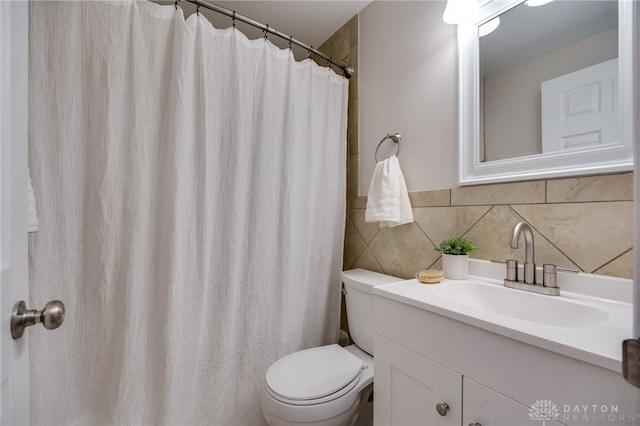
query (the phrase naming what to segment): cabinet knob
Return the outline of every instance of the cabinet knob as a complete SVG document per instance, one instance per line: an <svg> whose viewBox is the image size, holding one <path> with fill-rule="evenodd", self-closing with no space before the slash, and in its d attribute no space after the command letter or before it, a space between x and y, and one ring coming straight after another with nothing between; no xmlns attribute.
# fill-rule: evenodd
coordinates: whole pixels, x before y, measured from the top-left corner
<svg viewBox="0 0 640 426"><path fill-rule="evenodd" d="M449 407L447 403L439 403L437 404L436 405L436 409L439 415L442 416L446 416L449 409Z"/></svg>

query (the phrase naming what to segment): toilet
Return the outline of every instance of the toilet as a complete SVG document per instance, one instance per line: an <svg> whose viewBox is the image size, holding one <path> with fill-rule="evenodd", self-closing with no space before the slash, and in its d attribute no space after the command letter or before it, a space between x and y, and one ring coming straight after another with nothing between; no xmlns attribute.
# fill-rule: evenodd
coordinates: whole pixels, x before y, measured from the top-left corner
<svg viewBox="0 0 640 426"><path fill-rule="evenodd" d="M318 425L329 426L360 425L371 424L372 414L371 398L374 373L373 347L374 343L373 304L372 290L375 286L399 281L399 278L362 269L354 269L342 272L346 302L346 307L351 337L355 344L343 348L337 344L307 349L287 355L273 363L266 373L265 382L261 394L262 412L270 426L286 426L297 425L314 426Z"/></svg>

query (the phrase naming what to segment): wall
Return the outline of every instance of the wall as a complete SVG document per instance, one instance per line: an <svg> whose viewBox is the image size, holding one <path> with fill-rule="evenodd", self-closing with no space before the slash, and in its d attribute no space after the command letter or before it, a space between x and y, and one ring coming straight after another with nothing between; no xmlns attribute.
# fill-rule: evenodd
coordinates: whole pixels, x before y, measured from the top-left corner
<svg viewBox="0 0 640 426"><path fill-rule="evenodd" d="M356 68L356 78L352 80L349 113L348 210L345 234L344 270L359 267L407 278L423 268L441 268L439 254L433 249L442 239L452 236L465 235L473 239L481 248L473 257L483 259L524 258L524 249L509 250L508 237L514 224L524 219L534 228L536 261L590 272L630 278L633 270L632 173L464 187L455 185L457 133L457 75L455 26L446 26L441 20L444 2L433 2L374 2L359 14L360 36L354 42L350 56ZM376 144L386 132L405 132L400 160L410 190L415 222L395 228L380 229L377 224L364 222L366 199L353 190L360 187L360 194L366 194ZM359 45L361 61L357 62Z"/></svg>
<svg viewBox="0 0 640 426"><path fill-rule="evenodd" d="M360 121L359 194L366 195L375 163L374 154L378 142L388 133L400 132L402 136L402 152L399 159L409 190L413 191L448 188L456 184L457 122L457 72L456 27L442 22L445 1L378 1L370 4L360 14ZM392 148L393 143L388 141L384 144ZM380 153L388 155L390 151Z"/></svg>

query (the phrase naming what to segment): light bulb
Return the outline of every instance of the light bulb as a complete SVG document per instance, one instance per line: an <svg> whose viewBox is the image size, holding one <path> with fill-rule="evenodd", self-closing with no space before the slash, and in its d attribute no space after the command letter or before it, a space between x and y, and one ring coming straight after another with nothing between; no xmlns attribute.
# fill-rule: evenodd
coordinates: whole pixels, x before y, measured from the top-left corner
<svg viewBox="0 0 640 426"><path fill-rule="evenodd" d="M485 23L478 27L478 36L481 37L488 35L496 29L497 29L500 23L500 19L499 17L495 17L495 18Z"/></svg>
<svg viewBox="0 0 640 426"><path fill-rule="evenodd" d="M530 7L534 7L541 6L548 3L552 2L554 0L527 0L524 4Z"/></svg>

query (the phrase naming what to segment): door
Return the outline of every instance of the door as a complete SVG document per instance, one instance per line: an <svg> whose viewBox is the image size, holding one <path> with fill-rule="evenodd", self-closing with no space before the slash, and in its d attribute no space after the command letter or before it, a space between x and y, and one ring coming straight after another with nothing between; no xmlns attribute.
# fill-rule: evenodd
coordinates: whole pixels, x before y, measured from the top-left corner
<svg viewBox="0 0 640 426"><path fill-rule="evenodd" d="M460 425L462 418L462 376L414 352L376 334L375 347L374 414L374 424L399 426L408 425L416 426L421 425L437 426L444 425Z"/></svg>
<svg viewBox="0 0 640 426"><path fill-rule="evenodd" d="M574 148L593 147L608 143L619 142L617 96L618 78L618 59L613 59L541 83L542 149L543 153Z"/></svg>
<svg viewBox="0 0 640 426"><path fill-rule="evenodd" d="M28 111L27 96L28 48L28 1L0 1L0 265L1 269L0 278L0 421L0 425L20 425L29 423L29 376L28 331L20 340L13 340L10 331L10 315L15 302L21 300L28 301L27 206L27 117Z"/></svg>

